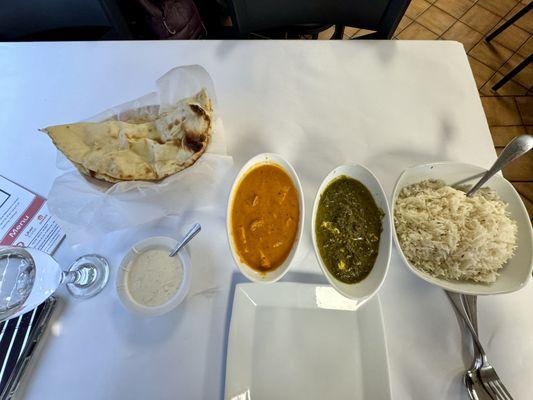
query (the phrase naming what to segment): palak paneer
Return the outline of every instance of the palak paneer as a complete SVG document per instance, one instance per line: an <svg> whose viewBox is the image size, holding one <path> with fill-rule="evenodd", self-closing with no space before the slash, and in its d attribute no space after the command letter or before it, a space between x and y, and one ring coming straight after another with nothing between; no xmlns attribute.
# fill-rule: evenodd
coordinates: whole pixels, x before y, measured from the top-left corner
<svg viewBox="0 0 533 400"><path fill-rule="evenodd" d="M279 165L272 163L263 163L254 167L244 175L237 186L231 207L231 234L235 249L242 262L254 269L261 272L266 272L276 269L286 260L295 242L300 218L300 211L297 190L291 178Z"/></svg>
<svg viewBox="0 0 533 400"><path fill-rule="evenodd" d="M360 182L352 178L343 175L332 181L326 188L320 198L315 221L316 240L319 250L321 259L331 274L341 281L349 284L356 283L364 279L370 272L377 257L384 213L376 204L369 190Z"/></svg>

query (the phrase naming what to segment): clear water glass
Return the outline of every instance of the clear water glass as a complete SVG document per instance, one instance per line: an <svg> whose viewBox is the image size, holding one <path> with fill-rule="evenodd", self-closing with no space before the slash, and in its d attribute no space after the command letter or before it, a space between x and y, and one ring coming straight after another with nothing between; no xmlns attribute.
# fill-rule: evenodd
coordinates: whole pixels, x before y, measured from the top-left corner
<svg viewBox="0 0 533 400"><path fill-rule="evenodd" d="M72 296L79 298L89 298L99 293L106 286L109 276L109 266L107 261L104 257L94 254L84 255L72 263L68 270L64 271L56 261L50 255L34 249L6 246L0 246L0 321L16 317L38 306L56 291L64 283Z"/></svg>

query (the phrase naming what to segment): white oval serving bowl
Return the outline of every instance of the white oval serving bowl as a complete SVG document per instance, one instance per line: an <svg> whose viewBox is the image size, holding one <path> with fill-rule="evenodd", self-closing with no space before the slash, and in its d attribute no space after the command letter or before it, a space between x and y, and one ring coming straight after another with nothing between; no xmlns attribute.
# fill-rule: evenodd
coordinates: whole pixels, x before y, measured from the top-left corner
<svg viewBox="0 0 533 400"><path fill-rule="evenodd" d="M452 281L434 277L425 272L418 269L407 260L400 246L394 226L393 231L394 240L403 261L413 273L428 282L453 292L474 295L486 295L507 293L519 290L525 286L531 277L533 265L533 244L531 224L527 211L518 194L510 182L499 174L495 174L484 186L495 190L503 202L508 204L507 209L518 226L518 232L517 251L500 271L500 275L494 283L490 284L478 283L467 281ZM450 186L475 184L486 170L480 167L464 163L452 162L439 162L420 165L406 169L397 180L392 197L392 215L394 216L395 203L400 191L403 187L429 179L440 179Z"/></svg>
<svg viewBox="0 0 533 400"><path fill-rule="evenodd" d="M169 252L176 246L177 242L174 238L159 236L155 236L143 240L135 244L125 256L122 261L117 275L116 286L119 297L124 306L129 310L139 315L147 317L153 317L162 315L167 313L179 305L185 298L189 290L191 281L190 276L190 257L186 248L182 249L174 257L180 261L183 269L183 277L181 283L176 292L171 298L161 305L153 307L148 306L138 303L130 294L127 283L131 264L137 254L155 247L163 247L168 248Z"/></svg>
<svg viewBox="0 0 533 400"><path fill-rule="evenodd" d="M388 270L391 254L391 220L387 198L377 178L364 166L355 164L338 166L327 175L322 182L315 197L312 216L312 240L316 256L319 264L324 274L332 286L340 293L346 297L363 302L369 300L377 293L384 281ZM320 199L324 191L331 182L340 176L347 176L357 180L363 184L368 189L377 205L383 211L384 215L382 222L382 229L377 257L373 267L368 276L361 281L353 284L347 284L339 280L333 276L323 262L316 241L316 232L315 228L316 220L316 214Z"/></svg>
<svg viewBox="0 0 533 400"><path fill-rule="evenodd" d="M241 169L237 175L232 186L228 201L226 223L226 229L232 255L240 271L251 281L263 283L272 283L282 278L288 270L297 250L302 237L305 217L305 209L303 192L300 181L292 165L281 156L273 153L263 153L255 156L248 161ZM241 261L240 257L236 251L232 236L231 221L231 209L236 190L241 180L248 171L260 164L275 164L282 168L290 177L297 191L300 215L298 228L293 246L285 261L277 268L271 271L263 272L257 271Z"/></svg>

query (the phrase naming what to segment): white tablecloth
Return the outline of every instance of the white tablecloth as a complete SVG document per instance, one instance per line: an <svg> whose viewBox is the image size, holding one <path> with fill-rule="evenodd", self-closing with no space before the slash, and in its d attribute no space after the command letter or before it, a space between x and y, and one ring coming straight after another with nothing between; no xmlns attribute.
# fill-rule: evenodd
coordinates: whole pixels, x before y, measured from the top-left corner
<svg viewBox="0 0 533 400"><path fill-rule="evenodd" d="M153 81L175 65L202 64L211 74L216 86L220 111L226 128L229 152L235 159L235 172L248 158L260 152L278 152L293 163L302 180L308 211L321 180L336 164L361 162L373 170L389 195L400 172L410 165L439 160L458 160L488 167L496 156L464 49L455 42L315 42L307 41L152 42L0 44L0 173L46 196L56 174L54 146L37 128L57 123L77 121L153 90ZM225 343L233 285L243 279L233 263L227 245L224 220L225 198L208 212L181 216L180 223L201 222L205 230L190 244L195 272L192 295L176 312L156 320L144 320L127 313L120 304L114 288L115 272L122 255L134 237L117 234L81 249L71 249L66 241L57 253L57 259L66 264L86 249L108 255L113 267L110 283L100 295L88 301L74 301L63 294L64 304L23 394L28 399L222 399L224 382ZM384 312L392 392L395 399L454 399L467 396L459 378L470 361L462 349L459 324L442 291L417 278L404 267L394 249L388 276L380 292ZM479 299L480 336L500 376L517 399L532 397L529 379L533 374L533 293L531 285L518 293ZM299 251L298 262L284 280L323 281L311 247L310 234L306 234Z"/></svg>

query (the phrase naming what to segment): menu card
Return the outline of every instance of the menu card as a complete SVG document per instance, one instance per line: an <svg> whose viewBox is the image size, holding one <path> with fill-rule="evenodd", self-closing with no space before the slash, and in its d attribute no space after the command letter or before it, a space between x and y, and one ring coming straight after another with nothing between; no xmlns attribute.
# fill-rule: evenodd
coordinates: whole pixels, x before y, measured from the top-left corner
<svg viewBox="0 0 533 400"><path fill-rule="evenodd" d="M46 205L46 200L42 197L18 185L4 177L0 175L0 245L8 245L34 248L40 250L49 254L53 253L65 236L63 231L51 215Z"/></svg>

